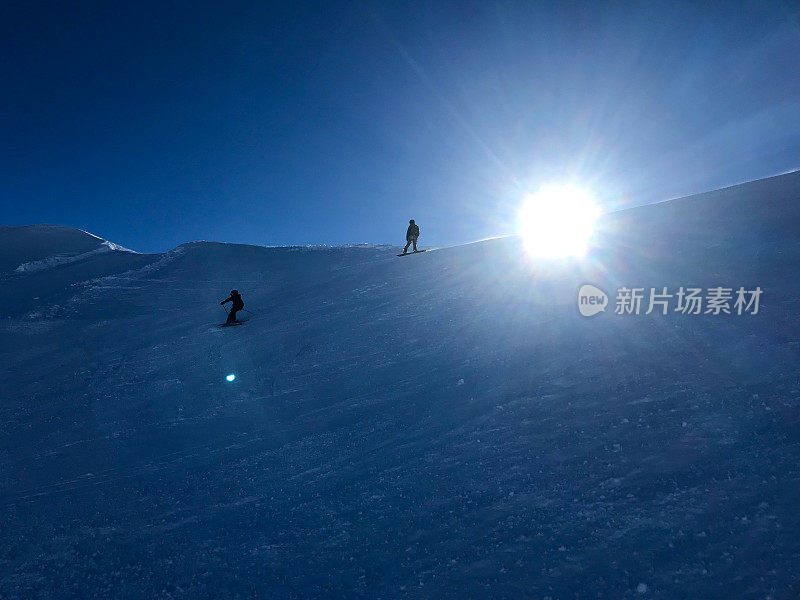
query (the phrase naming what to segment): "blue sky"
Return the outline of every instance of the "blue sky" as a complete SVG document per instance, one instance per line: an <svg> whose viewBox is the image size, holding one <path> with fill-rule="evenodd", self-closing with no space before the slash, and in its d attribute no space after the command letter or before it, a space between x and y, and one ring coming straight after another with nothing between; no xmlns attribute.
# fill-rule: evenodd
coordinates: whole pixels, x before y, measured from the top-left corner
<svg viewBox="0 0 800 600"><path fill-rule="evenodd" d="M0 222L7 224L54 223L75 226L140 251L164 251L188 240L203 239L274 245L295 244L402 243L409 217L422 226L421 244L455 244L512 231L515 211L524 194L544 183L570 183L589 188L608 208L638 204L707 190L800 168L800 6L795 2L544 3L540 2L335 2L283 4L197 1L156 3L5 3L0 12L3 93L0 98Z"/></svg>

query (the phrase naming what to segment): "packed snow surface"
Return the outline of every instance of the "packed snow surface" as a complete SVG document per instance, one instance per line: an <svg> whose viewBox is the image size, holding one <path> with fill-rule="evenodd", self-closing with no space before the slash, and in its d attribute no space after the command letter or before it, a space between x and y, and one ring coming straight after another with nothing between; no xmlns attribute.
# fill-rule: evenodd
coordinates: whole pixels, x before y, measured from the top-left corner
<svg viewBox="0 0 800 600"><path fill-rule="evenodd" d="M800 281L800 173L792 174L606 216L587 259L545 263L529 260L518 237L502 238L397 259L398 247L276 248L197 242L158 256L123 251L78 230L44 227L0 228L0 428L0 598L20 598L800 598L800 381ZM676 290L680 287L763 289L758 314L688 315L673 311L637 315L614 314L616 290L624 286ZM578 314L577 289L587 282L609 293L609 309L588 319ZM226 316L219 304L234 287L244 296L243 326L219 328Z"/></svg>

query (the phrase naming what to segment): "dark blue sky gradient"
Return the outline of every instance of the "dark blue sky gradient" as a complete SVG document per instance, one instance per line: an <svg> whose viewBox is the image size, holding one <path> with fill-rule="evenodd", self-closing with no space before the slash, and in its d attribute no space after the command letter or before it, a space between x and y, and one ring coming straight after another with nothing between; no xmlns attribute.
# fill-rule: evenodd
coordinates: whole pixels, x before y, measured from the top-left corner
<svg viewBox="0 0 800 600"><path fill-rule="evenodd" d="M0 78L0 223L52 223L72 225L140 251L162 251L196 238L273 245L293 244L402 243L408 217L421 223L423 245L458 243L511 232L514 210L524 193L544 182L570 182L590 188L609 208L643 203L707 190L800 168L800 4L760 2L568 3L511 2L351 3L191 2L5 3L0 10Z"/></svg>

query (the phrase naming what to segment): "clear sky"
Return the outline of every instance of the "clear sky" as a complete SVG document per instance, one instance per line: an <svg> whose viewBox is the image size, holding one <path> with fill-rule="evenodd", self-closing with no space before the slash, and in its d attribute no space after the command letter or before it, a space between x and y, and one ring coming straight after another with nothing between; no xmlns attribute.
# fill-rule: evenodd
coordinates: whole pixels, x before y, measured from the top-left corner
<svg viewBox="0 0 800 600"><path fill-rule="evenodd" d="M277 245L292 244L403 243L408 219L414 217L422 228L421 244L454 244L511 232L514 211L524 194L542 183L570 183L591 189L605 206L616 207L685 195L800 168L800 4L796 2L424 2L193 2L5 2L0 10L0 224L54 223L75 226L139 251L162 251L194 239Z"/></svg>

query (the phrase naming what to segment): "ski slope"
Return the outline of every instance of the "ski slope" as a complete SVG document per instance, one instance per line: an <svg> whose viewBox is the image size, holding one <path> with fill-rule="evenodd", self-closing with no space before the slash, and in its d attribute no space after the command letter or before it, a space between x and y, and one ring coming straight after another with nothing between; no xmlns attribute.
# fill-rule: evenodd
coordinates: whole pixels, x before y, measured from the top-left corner
<svg viewBox="0 0 800 600"><path fill-rule="evenodd" d="M195 242L157 256L132 253L73 229L42 227L0 228L0 349L3 367L0 408L0 598L790 598L800 596L800 434L799 421L800 172L607 216L589 258L558 263L532 263L515 236L397 258L397 246L278 248ZM763 288L758 315L614 315L612 309L587 319L577 313L577 289L588 281L611 293L620 286ZM247 324L219 329L226 316L219 304L234 287L243 294Z"/></svg>

